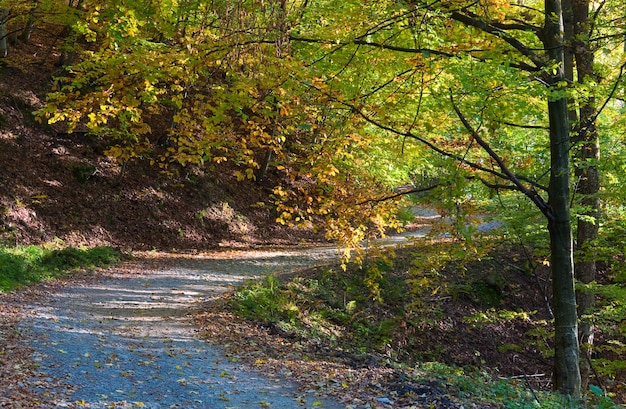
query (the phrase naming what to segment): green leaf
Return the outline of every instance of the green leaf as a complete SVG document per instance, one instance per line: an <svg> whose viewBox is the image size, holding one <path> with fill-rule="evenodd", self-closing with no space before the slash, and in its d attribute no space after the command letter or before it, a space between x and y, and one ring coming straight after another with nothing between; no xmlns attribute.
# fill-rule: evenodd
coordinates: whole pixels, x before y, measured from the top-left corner
<svg viewBox="0 0 626 409"><path fill-rule="evenodd" d="M595 385L590 385L589 388L590 390L595 396L600 397L604 396L604 394L603 390L599 387Z"/></svg>

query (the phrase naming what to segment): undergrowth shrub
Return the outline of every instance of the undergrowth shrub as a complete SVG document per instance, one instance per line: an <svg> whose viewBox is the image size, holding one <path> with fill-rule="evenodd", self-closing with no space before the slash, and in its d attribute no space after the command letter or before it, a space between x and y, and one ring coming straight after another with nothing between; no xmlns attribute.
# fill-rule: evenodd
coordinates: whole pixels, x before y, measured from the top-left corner
<svg viewBox="0 0 626 409"><path fill-rule="evenodd" d="M291 321L295 312L287 308L287 292L280 289L280 284L276 276L271 275L260 281L251 281L246 285L242 286L236 293L232 303L237 311L244 317L259 320L268 323L274 323L282 320Z"/></svg>
<svg viewBox="0 0 626 409"><path fill-rule="evenodd" d="M595 358L595 364L602 388L589 391L587 402L568 402L539 388L550 385L550 363L553 352L553 324L542 302L542 293L535 288L536 278L526 259L507 245L492 253L489 245L481 248L468 248L458 243L437 243L437 247L425 245L406 250L397 258L367 258L362 266L348 265L347 270L327 268L282 282L275 277L249 283L236 291L231 300L232 308L248 319L275 324L289 336L361 356L374 354L390 365L422 366L424 362L442 360L451 352L474 357L461 365L469 365L464 369L450 369L442 378L453 382L460 396L471 395L496 403L501 408L538 408L551 409L614 408L613 395L596 393L607 387L601 383L613 379L615 386L626 367L622 365L624 344L617 340L626 333L626 327L621 300L615 300L616 288L607 287L597 292L607 299L602 303L607 322L601 322L602 313L596 315L598 325L608 328L602 332L612 340L601 344L605 355L609 348L613 354L610 360ZM493 379L493 375L501 370L484 353L493 354L503 363L510 357L519 365L529 365L528 370L534 371L534 359L548 365L540 369L547 375L531 383L522 378ZM476 337L484 340L477 344L472 341ZM459 308L448 308L458 302Z"/></svg>

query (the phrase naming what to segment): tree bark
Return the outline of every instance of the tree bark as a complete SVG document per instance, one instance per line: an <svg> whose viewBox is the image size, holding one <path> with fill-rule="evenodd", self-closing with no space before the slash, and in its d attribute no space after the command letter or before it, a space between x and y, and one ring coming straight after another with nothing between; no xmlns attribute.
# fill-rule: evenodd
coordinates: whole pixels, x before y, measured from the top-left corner
<svg viewBox="0 0 626 409"><path fill-rule="evenodd" d="M4 9L0 9L0 58L6 58L8 54L8 43L7 38L8 36L7 31L7 27L9 16L9 10Z"/></svg>
<svg viewBox="0 0 626 409"><path fill-rule="evenodd" d="M579 115L579 131L575 136L579 145L578 157L579 163L575 172L577 179L577 193L582 195L583 216L577 220L577 254L575 267L576 279L583 284L588 284L596 279L596 256L593 243L598 238L599 230L600 201L598 195L600 188L600 177L597 165L600 158L599 137L596 122L597 107L595 98L591 96L580 102ZM575 40L573 44L574 56L576 64L578 84L583 84L588 82L595 74L593 65L594 61L594 52L590 48L587 40L589 36L589 0L572 0ZM579 338L582 356L581 365L582 389L587 389L591 372L591 357L594 334L594 327L592 323L586 316L595 305L595 296L593 292L588 290L579 290L577 294L579 322Z"/></svg>
<svg viewBox="0 0 626 409"><path fill-rule="evenodd" d="M39 0L35 0L32 7L30 11L25 25L20 35L19 39L24 43L28 43L30 39L36 18L36 14L39 4Z"/></svg>
<svg viewBox="0 0 626 409"><path fill-rule="evenodd" d="M570 210L570 162L569 158L570 132L568 105L566 97L562 95L549 97L548 107L550 130L551 171L548 191L550 211L548 215L548 227L550 238L555 324L555 388L562 393L576 398L580 398L581 386L576 301L573 258L573 241ZM558 91L565 81L564 66L564 45L561 0L545 0L545 10L544 45L552 62L556 64L553 74L548 76L547 80L552 90Z"/></svg>

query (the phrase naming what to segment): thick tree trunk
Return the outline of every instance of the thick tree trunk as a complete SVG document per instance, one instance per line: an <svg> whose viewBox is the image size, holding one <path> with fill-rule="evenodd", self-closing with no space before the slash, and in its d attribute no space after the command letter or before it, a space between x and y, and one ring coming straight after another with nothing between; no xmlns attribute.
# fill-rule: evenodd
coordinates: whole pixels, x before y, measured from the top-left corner
<svg viewBox="0 0 626 409"><path fill-rule="evenodd" d="M555 326L555 386L560 392L578 398L581 391L581 382L579 366L579 354L576 299L574 277L573 254L573 243L569 204L570 193L569 182L569 130L567 118L568 113L566 99L549 102L551 137L552 168L549 189L549 203L552 213L548 223L550 238Z"/></svg>
<svg viewBox="0 0 626 409"><path fill-rule="evenodd" d="M598 237L599 227L600 201L598 197L600 186L600 177L598 167L600 156L599 137L595 121L597 111L595 98L592 96L580 102L578 142L579 146L579 163L576 170L577 182L577 193L583 196L580 204L584 207L583 217L578 219L577 228L577 258L575 266L576 277L579 282L587 284L595 280L596 274L596 257L593 244ZM572 0L575 40L573 46L579 84L585 84L595 74L593 66L594 60L594 54L586 40L589 34L589 0ZM590 320L585 317L594 306L595 296L593 292L586 290L577 292L579 323L579 338L582 356L581 365L582 389L587 390L591 369L590 364L593 342L594 328Z"/></svg>
<svg viewBox="0 0 626 409"><path fill-rule="evenodd" d="M581 389L576 301L573 259L573 242L570 209L570 162L569 158L570 136L569 116L567 99L563 96L554 99L550 98L548 105L550 129L551 170L549 188L549 202L548 227L550 236L555 324L555 388L562 393L576 398L580 397ZM556 72L547 79L552 88L556 88L565 82L563 49L564 45L561 0L545 0L546 17L544 43L551 60L557 64Z"/></svg>

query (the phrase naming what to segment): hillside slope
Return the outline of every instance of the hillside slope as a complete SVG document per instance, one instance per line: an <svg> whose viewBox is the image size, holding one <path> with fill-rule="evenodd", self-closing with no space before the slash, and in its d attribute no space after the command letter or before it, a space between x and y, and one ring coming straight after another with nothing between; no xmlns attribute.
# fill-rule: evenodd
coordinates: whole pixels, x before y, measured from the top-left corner
<svg viewBox="0 0 626 409"><path fill-rule="evenodd" d="M33 112L44 104L46 93L52 84L52 74L60 68L54 67L50 49L34 41L9 55L0 68L0 243L7 245L39 244L56 241L69 245L111 245L127 249L198 250L227 246L271 244L297 244L303 240L320 239L311 232L289 229L276 224L271 204L272 179L259 184L250 181L238 182L228 164L219 168L171 167L172 175L168 176L144 160L129 163L124 169L103 153L107 146L106 142L84 133L65 134L62 127L54 127L36 122Z"/></svg>

